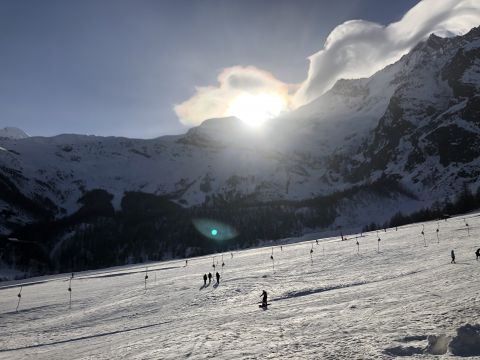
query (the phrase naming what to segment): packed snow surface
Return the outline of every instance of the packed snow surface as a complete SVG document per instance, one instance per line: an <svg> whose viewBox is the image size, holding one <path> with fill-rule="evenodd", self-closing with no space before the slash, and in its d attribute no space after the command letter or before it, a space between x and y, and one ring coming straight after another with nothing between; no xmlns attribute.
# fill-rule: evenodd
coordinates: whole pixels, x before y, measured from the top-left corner
<svg viewBox="0 0 480 360"><path fill-rule="evenodd" d="M351 235L345 242L336 238L285 244L282 251L278 243L273 249L267 247L225 254L221 255L190 259L186 267L184 260L149 264L145 289L145 266L131 266L76 274L71 282L72 302L69 308L69 274L25 280L21 293L21 300L16 313L20 283L0 283L0 359L209 359L257 358L306 359L386 359L399 356L426 358L439 354L446 358L459 354L480 355L478 346L480 298L480 261L476 261L474 252L480 245L480 213L466 216L390 229L365 234L357 239ZM213 270L213 262L221 273L220 284L203 287L203 274ZM266 311L258 307L263 288L268 292L270 305ZM456 264L449 263L452 248L456 254ZM425 242L421 233L424 228Z"/></svg>

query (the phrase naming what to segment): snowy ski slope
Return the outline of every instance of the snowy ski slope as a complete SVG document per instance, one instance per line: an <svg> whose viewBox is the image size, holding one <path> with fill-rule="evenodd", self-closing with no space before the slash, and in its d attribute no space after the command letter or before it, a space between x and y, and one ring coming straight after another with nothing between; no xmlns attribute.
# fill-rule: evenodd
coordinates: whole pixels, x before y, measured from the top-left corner
<svg viewBox="0 0 480 360"><path fill-rule="evenodd" d="M376 232L367 233L359 239L359 254L354 236L343 242L335 238L289 244L274 247L274 271L270 257L273 248L268 247L224 254L225 264L219 286L210 285L203 289L203 273L213 270L212 256L190 259L186 267L184 260L150 264L145 291L145 266L132 266L76 274L72 281L72 305L69 309L69 274L30 280L37 283L22 287L19 311L15 312L19 283L0 283L0 359L207 359L211 358L222 359L387 359L397 355L430 359L432 352L447 352L442 358L456 357L446 348L449 340L440 338L432 349L426 351L428 335L454 336L461 325L480 323L480 261L476 262L474 252L480 245L480 213L445 220L425 223L426 247L421 233L423 224L413 224L377 233L381 239L379 252ZM269 310L258 309L262 289L269 293ZM450 252L454 248L458 264L450 264ZM221 269L222 255L215 255L215 264ZM480 344L473 342L466 350L475 352ZM463 218L469 223L469 236ZM437 224L439 228L439 244L436 235Z"/></svg>

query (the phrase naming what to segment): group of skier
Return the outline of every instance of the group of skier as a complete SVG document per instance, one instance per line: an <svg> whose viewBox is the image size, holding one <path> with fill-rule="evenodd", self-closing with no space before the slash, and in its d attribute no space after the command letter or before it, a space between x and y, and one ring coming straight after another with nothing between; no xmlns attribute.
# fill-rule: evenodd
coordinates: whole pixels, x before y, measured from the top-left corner
<svg viewBox="0 0 480 360"><path fill-rule="evenodd" d="M204 286L207 286L207 278L208 280L208 284L210 284L212 280L213 276L211 272L209 272L207 277L207 274L203 274ZM220 280L220 275L217 271L216 274L216 279L218 285Z"/></svg>
<svg viewBox="0 0 480 360"><path fill-rule="evenodd" d="M262 297L262 303L258 306L265 309L266 309L268 305L267 300L267 293L264 289L261 294L260 297ZM212 280L213 276L211 272L209 272L207 276L206 272L203 276L204 283L204 287L208 286L207 285L207 278L208 280L208 284L210 284ZM454 250L451 250L451 263L456 263L455 258L456 258ZM476 258L477 262L480 258L480 248L479 248L475 251ZM217 285L219 284L220 280L220 276L219 272L216 272L215 276L216 276Z"/></svg>
<svg viewBox="0 0 480 360"><path fill-rule="evenodd" d="M261 295L262 298L263 296L261 305L258 306L265 309L266 309L268 305L267 300L267 293L264 289ZM204 287L208 286L207 285L207 278L208 280L208 284L210 284L212 280L213 276L211 272L209 272L207 276L206 272L203 276L204 283ZM219 272L216 272L216 277L217 285L218 285L220 280L220 276Z"/></svg>

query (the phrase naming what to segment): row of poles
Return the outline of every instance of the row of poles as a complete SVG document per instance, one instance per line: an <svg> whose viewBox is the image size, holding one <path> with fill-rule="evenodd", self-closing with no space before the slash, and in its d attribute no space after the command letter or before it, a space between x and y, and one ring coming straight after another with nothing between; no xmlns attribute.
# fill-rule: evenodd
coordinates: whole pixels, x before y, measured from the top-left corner
<svg viewBox="0 0 480 360"><path fill-rule="evenodd" d="M68 291L69 293L69 307L71 310L72 302L72 280L74 277L74 273L72 273L68 281L69 281ZM16 308L17 313L20 306L22 296L22 292L23 286L20 286L19 294L18 292L17 296L18 300ZM144 290L147 291L147 281L149 278L149 271L147 266L145 270L144 281ZM272 270L275 271L274 247L271 247L271 253L270 258L272 262ZM420 234L422 235L424 242L424 246L428 247L425 235L425 226L426 225L422 224L422 230ZM377 229L376 233L377 239L377 252L380 253L380 245L381 239ZM310 261L313 266L313 258L314 248L312 242L310 252ZM436 231L437 243L440 243L439 233L440 229L438 221ZM470 236L470 228L468 223L464 217L464 221L468 236ZM212 266L215 273L218 264L218 259L215 264L215 257L214 255ZM360 254L360 244L358 240L358 235L356 238L357 254ZM221 259L222 272L225 265L223 253ZM323 255L325 255L325 246L326 245L322 244L323 250ZM341 234L342 241L348 239ZM185 260L185 268L188 264L188 260ZM283 251L283 246L281 245L279 250ZM315 240L317 245L319 245L318 240ZM156 271L155 273L155 283L156 281ZM233 253L231 253L231 257L233 258ZM363 233L359 236L362 237ZM386 229L383 230L386 232Z"/></svg>
<svg viewBox="0 0 480 360"><path fill-rule="evenodd" d="M377 253L380 253L380 245L381 239L379 235L379 231L376 229L377 243ZM424 247L428 247L425 235L425 226L426 225L422 224L422 229L421 234L424 240ZM439 223L437 220L437 227L435 231L437 240L437 243L440 243L439 233L440 229ZM271 248L271 254L270 258L272 262L272 267L273 271L275 270L274 263L274 258L273 253L274 247ZM356 243L357 249L357 254L360 254L360 244L358 240L358 236L355 236ZM470 235L469 224L464 217L464 221L468 236ZM311 263L313 266L313 244L312 242L310 252L310 257ZM341 232L342 241L348 239ZM325 255L325 247L323 244L323 255ZM280 246L280 250L283 251L283 246ZM315 240L317 245L319 245L318 240ZM360 237L363 237L363 231L360 235ZM398 231L398 227L396 227L395 230ZM387 229L383 229L385 233Z"/></svg>

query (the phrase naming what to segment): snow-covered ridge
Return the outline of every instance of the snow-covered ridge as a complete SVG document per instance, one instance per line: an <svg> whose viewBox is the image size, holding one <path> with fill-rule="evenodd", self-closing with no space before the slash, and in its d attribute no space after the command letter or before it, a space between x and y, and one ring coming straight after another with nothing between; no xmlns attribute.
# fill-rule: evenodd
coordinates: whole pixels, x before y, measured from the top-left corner
<svg viewBox="0 0 480 360"><path fill-rule="evenodd" d="M0 138L17 139L24 139L29 137L29 135L24 132L24 131L18 128L14 127L4 127L6 128L0 129Z"/></svg>
<svg viewBox="0 0 480 360"><path fill-rule="evenodd" d="M328 92L309 104L270 122L261 132L254 133L235 118L209 120L181 135L148 140L76 135L22 138L0 137L0 175L9 180L22 194L31 199L50 199L59 209L57 216L74 213L79 207L77 201L87 190L104 189L114 195L113 205L118 208L125 191L139 191L167 196L185 207L205 204L217 195L227 201L244 197L257 202L286 200L301 201L370 184L381 178L394 179L419 198L415 203L392 196L388 211L378 210L378 197L366 194L353 200L342 199L342 207L350 211L359 207L370 209L372 220L385 221L399 208L410 210L453 195L466 183L475 190L480 180L479 108L480 78L478 67L480 32L478 28L463 36L445 39L433 36L399 60L367 79L341 80ZM14 213L11 223L28 221L22 208L6 199L0 203L0 209ZM335 224L362 222L354 213Z"/></svg>

